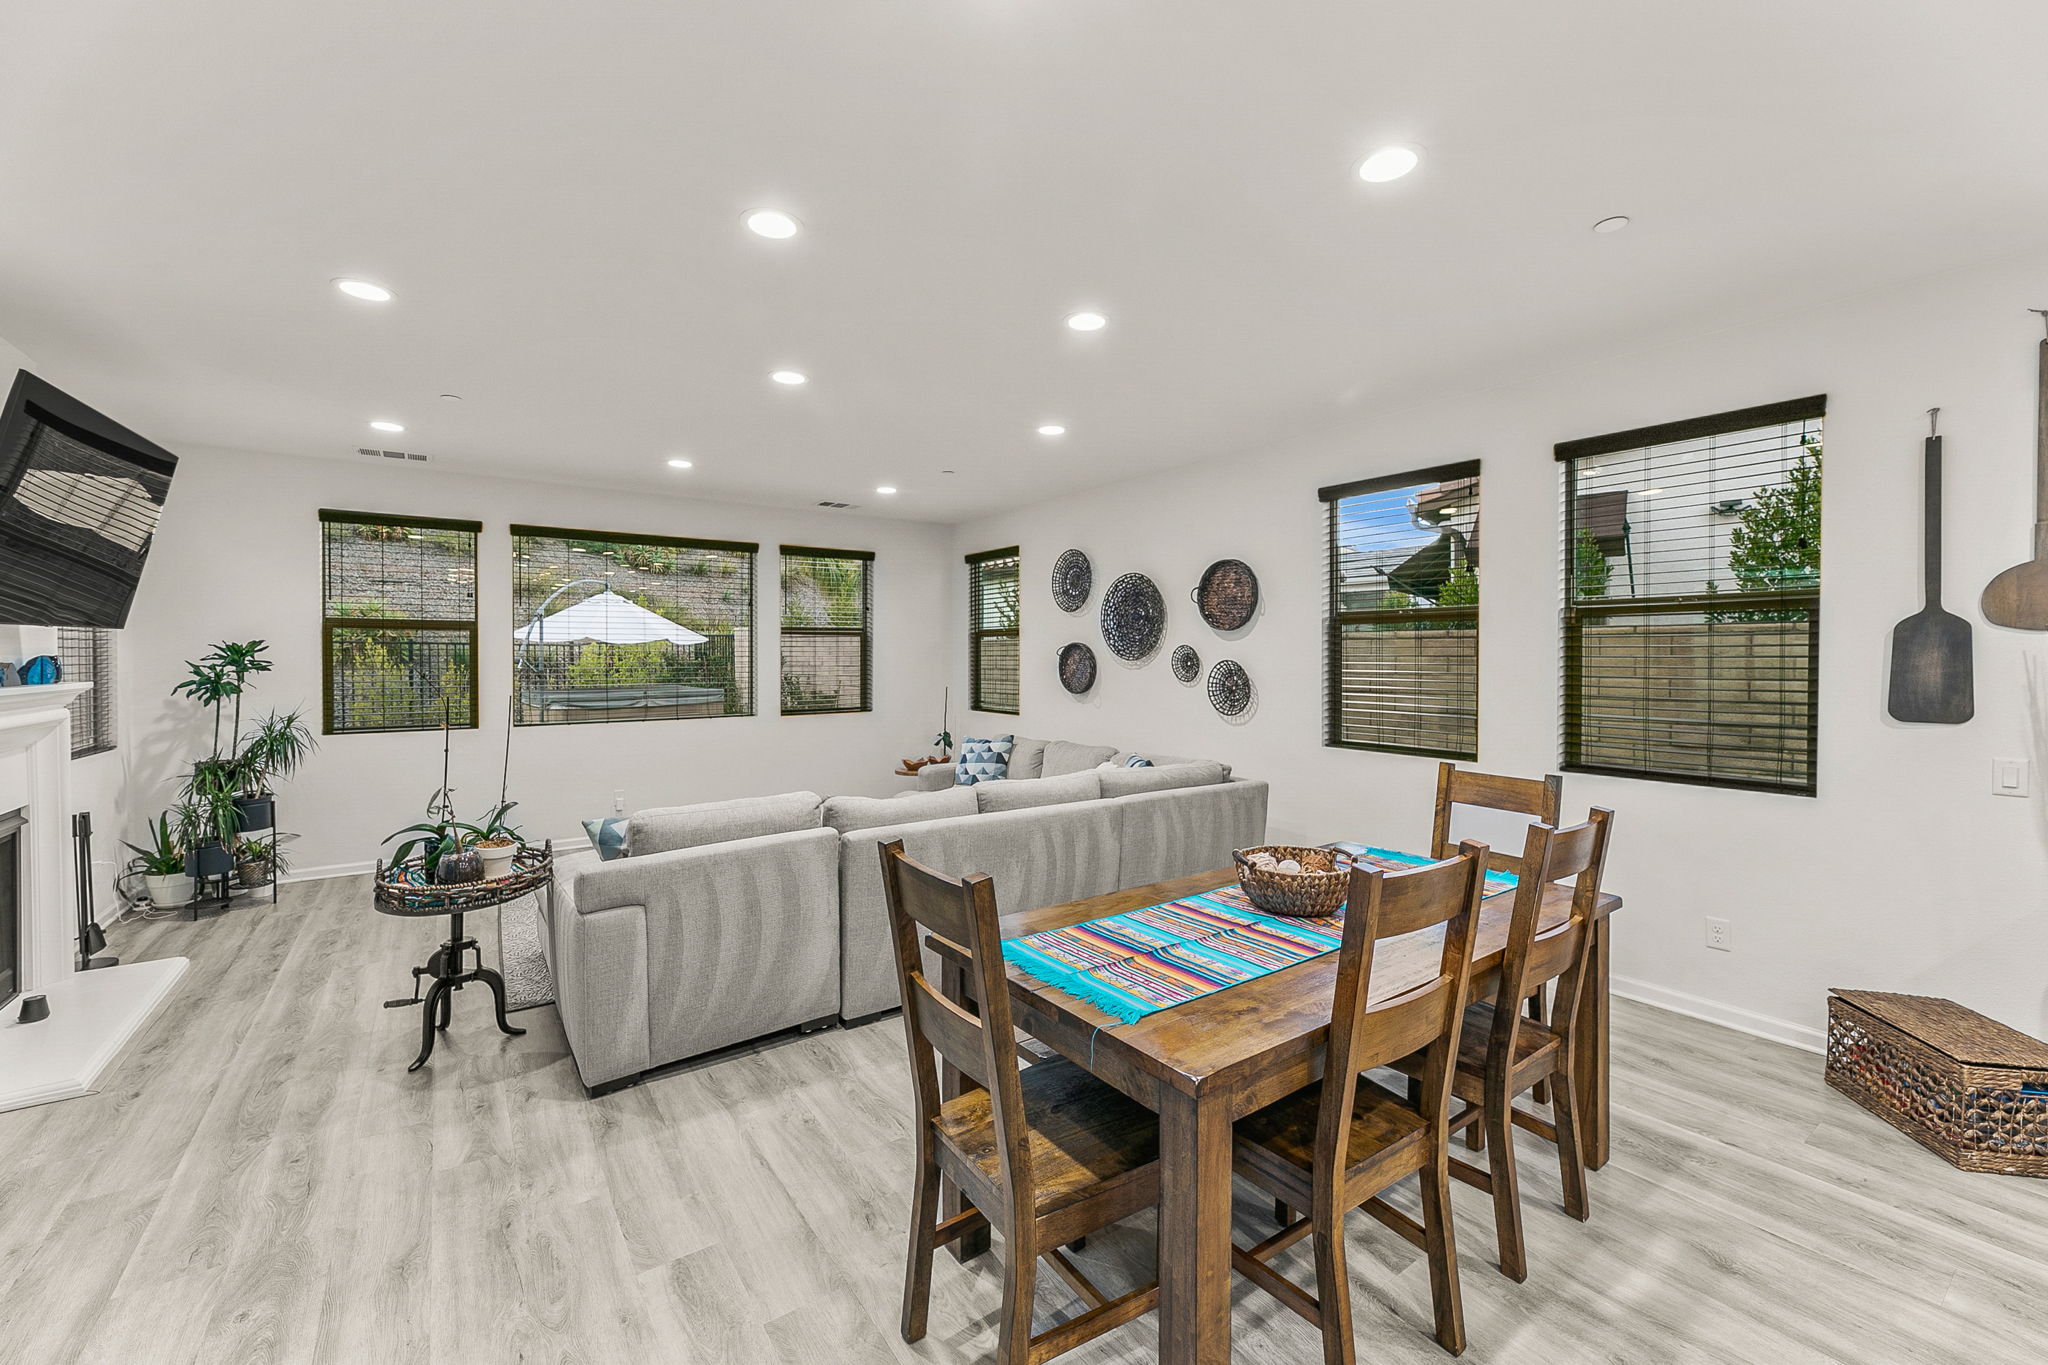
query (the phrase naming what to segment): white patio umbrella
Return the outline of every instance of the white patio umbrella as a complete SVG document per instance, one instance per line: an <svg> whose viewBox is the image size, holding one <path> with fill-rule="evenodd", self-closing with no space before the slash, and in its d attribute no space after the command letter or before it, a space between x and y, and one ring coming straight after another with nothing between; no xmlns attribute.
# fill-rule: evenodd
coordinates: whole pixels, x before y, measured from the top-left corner
<svg viewBox="0 0 2048 1365"><path fill-rule="evenodd" d="M681 646L704 642L707 638L608 589L546 617L535 619L513 633L521 644L602 643L620 645L668 641Z"/></svg>

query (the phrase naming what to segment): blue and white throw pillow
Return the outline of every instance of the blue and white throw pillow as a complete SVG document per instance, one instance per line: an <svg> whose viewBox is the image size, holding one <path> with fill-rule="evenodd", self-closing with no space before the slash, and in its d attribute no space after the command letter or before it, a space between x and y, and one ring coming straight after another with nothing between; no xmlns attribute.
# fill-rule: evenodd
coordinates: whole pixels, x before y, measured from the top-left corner
<svg viewBox="0 0 2048 1365"><path fill-rule="evenodd" d="M1140 755L1134 753L1127 758L1124 766L1130 768L1153 767L1152 761Z"/></svg>
<svg viewBox="0 0 2048 1365"><path fill-rule="evenodd" d="M1009 758L1014 746L1014 735L1004 735L988 739L966 738L962 740L955 772L956 785L971 786L980 782L1001 780L1006 777Z"/></svg>
<svg viewBox="0 0 2048 1365"><path fill-rule="evenodd" d="M587 820L582 822L593 848L597 850L602 860L608 861L626 856L625 840L627 820L624 816Z"/></svg>

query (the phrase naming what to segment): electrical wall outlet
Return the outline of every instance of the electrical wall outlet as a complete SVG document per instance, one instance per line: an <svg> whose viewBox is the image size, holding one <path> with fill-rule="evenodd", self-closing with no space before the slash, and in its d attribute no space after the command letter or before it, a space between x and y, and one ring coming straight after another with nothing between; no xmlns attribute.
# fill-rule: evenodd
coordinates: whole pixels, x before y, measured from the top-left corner
<svg viewBox="0 0 2048 1365"><path fill-rule="evenodd" d="M1705 919L1704 941L1707 948L1722 951L1732 951L1731 932L1730 922L1724 918L1709 917Z"/></svg>
<svg viewBox="0 0 2048 1365"><path fill-rule="evenodd" d="M1992 792L1997 795L2017 797L2027 797L2030 793L2030 765L2028 760L2019 758L1999 758L1993 760L1993 773Z"/></svg>
<svg viewBox="0 0 2048 1365"><path fill-rule="evenodd" d="M613 806L615 813L624 813L626 809L626 795L624 789L616 789L614 793Z"/></svg>

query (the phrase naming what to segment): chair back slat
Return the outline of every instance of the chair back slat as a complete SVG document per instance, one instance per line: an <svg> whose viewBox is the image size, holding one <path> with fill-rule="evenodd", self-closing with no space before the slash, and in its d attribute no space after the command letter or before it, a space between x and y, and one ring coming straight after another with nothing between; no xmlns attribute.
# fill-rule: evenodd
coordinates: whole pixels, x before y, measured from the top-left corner
<svg viewBox="0 0 2048 1365"><path fill-rule="evenodd" d="M953 879L908 858L900 839L880 844L885 901L891 928L921 1130L936 1121L940 1105L935 1054L984 1087L990 1094L1004 1183L1012 1217L1028 1217L1034 1205L1027 1130L994 885L984 873ZM922 939L936 933L964 954L981 1014L973 1014L945 995L926 975Z"/></svg>
<svg viewBox="0 0 2048 1365"><path fill-rule="evenodd" d="M1468 994L1474 941L1489 849L1484 844L1466 840L1452 859L1407 871L1354 868L1346 911L1321 1099L1317 1145L1317 1180L1339 1180L1360 1071L1423 1050L1429 1058L1424 1079L1424 1112L1441 1118L1447 1110L1459 1029ZM1375 951L1388 940L1440 928L1441 941L1432 946L1437 965L1436 977L1375 1006L1369 1004Z"/></svg>
<svg viewBox="0 0 2048 1365"><path fill-rule="evenodd" d="M1459 769L1451 762L1440 762L1430 856L1440 859L1450 858L1455 850L1451 830L1453 807L1461 804L1528 816L1535 822L1555 827L1561 819L1562 777L1554 773L1538 779L1497 775ZM1495 850L1491 855L1491 867L1519 874L1523 863L1517 856Z"/></svg>

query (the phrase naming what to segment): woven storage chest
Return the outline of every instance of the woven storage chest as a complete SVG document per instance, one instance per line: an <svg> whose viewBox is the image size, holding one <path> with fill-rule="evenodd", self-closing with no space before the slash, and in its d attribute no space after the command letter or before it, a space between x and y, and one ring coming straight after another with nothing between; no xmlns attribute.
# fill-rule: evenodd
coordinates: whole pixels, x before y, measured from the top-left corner
<svg viewBox="0 0 2048 1365"><path fill-rule="evenodd" d="M2048 1045L1954 1003L1934 997L1838 990L1830 992L1826 1076L1828 1084L1963 1170L2048 1177Z"/></svg>

